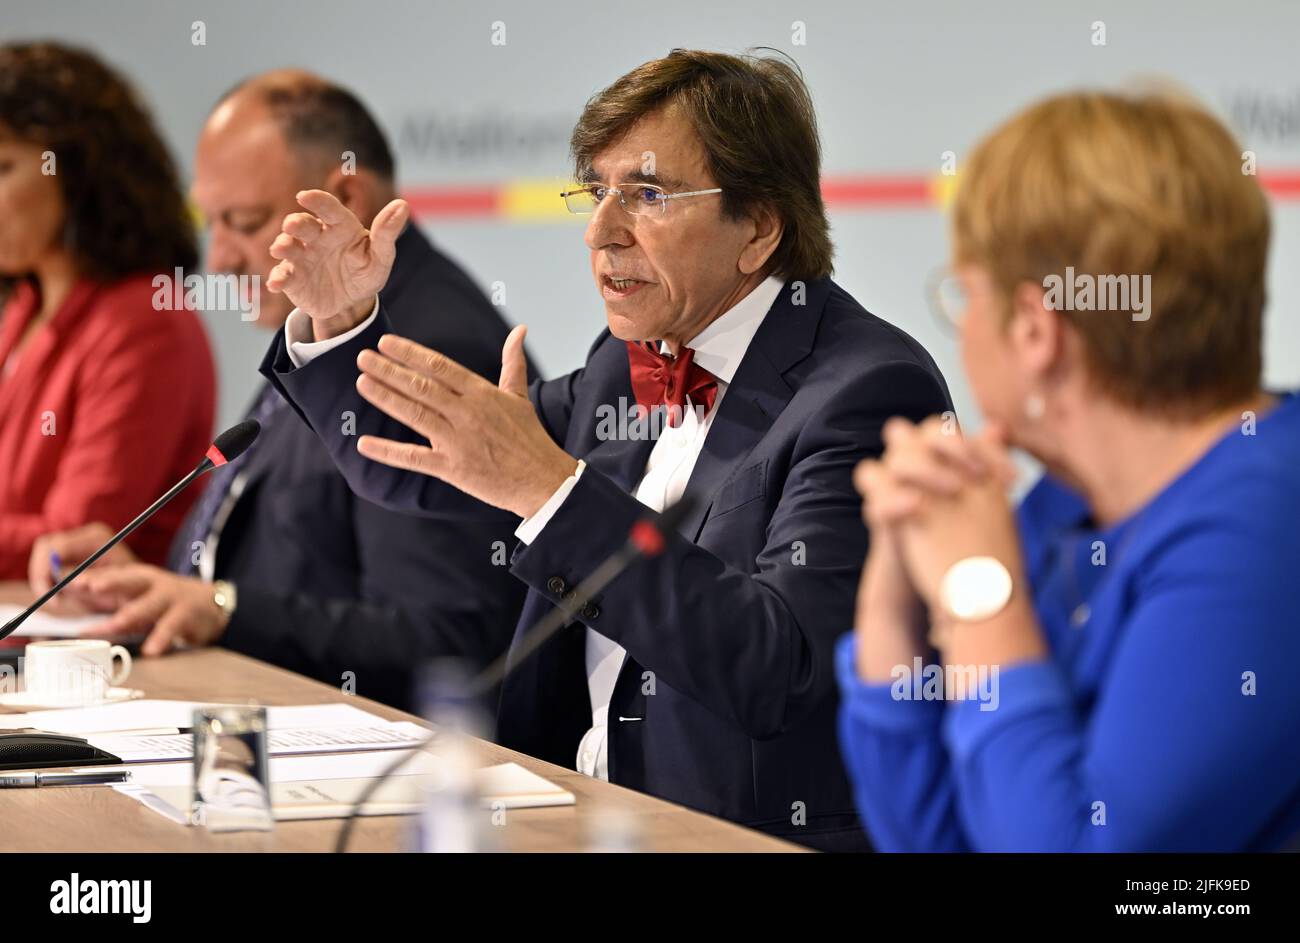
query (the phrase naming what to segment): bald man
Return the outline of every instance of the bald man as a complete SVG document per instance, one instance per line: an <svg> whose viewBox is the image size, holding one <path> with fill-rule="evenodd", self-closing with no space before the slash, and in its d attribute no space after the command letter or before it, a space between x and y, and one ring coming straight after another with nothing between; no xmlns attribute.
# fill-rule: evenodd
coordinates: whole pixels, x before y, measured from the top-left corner
<svg viewBox="0 0 1300 943"><path fill-rule="evenodd" d="M170 570L137 563L125 551L85 574L80 597L84 603L112 613L99 635L116 639L146 635L144 654L161 654L175 647L220 644L397 706L414 706L413 684L420 665L437 656L464 656L482 665L506 649L523 597L523 587L508 572L506 555L517 519L472 501L436 519L392 513L353 495L313 431L268 385L256 382L256 364L249 363L250 413L264 428L251 453L217 472L176 537ZM281 70L248 80L221 98L198 138L192 196L207 223L209 272L264 277L277 262L267 252L302 189L326 189L367 223L396 195L393 158L381 129L354 95L307 72ZM410 224L397 241L394 269L383 299L401 333L452 356L495 381L508 326L473 281ZM51 549L67 566L84 558L107 537L107 527L94 525L38 541L31 565L33 588L48 586ZM283 325L292 306L283 294L259 292L256 326L273 332ZM337 421L345 432L350 418L342 409ZM294 338L309 351L313 337Z"/></svg>

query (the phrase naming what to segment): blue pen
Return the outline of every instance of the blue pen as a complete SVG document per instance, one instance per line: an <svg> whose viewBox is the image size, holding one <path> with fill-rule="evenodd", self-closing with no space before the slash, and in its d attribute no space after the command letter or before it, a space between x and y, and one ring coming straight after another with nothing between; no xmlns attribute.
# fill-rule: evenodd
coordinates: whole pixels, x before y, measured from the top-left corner
<svg viewBox="0 0 1300 943"><path fill-rule="evenodd" d="M61 560L57 551L50 551L50 566L52 581L57 582L61 577Z"/></svg>

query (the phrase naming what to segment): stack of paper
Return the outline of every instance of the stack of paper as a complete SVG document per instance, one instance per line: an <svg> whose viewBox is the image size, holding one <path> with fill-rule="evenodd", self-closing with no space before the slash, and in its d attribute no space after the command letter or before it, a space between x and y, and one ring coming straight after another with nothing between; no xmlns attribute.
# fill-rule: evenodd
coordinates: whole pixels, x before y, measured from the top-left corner
<svg viewBox="0 0 1300 943"><path fill-rule="evenodd" d="M147 763L191 758L192 740L190 729L195 707L210 706L197 702L154 700L137 700L96 707L37 711L20 714L0 715L0 729L32 728L83 737L93 745L129 762ZM348 704L267 707L268 751L272 756L353 752L404 748L418 745L428 738L428 730L409 722L391 722Z"/></svg>
<svg viewBox="0 0 1300 943"><path fill-rule="evenodd" d="M267 748L269 756L286 756L324 753L329 754L415 747L427 740L430 732L413 723L380 721L378 726L337 728L319 727L296 729L271 729L267 735ZM122 734L87 734L86 739L93 745L131 763L148 763L190 758L194 755L192 734L150 735Z"/></svg>
<svg viewBox="0 0 1300 943"><path fill-rule="evenodd" d="M410 722L392 722L348 704L267 707L269 763L273 809L276 819L335 818L346 816L365 785L387 770L400 750L425 742L428 730ZM96 772L129 768L131 781L111 787L176 821L187 824L193 772L191 727L194 708L217 706L208 702L137 700L101 706L0 715L0 729L32 728L81 736L135 766L93 767ZM574 804L574 795L516 764L507 763L478 770L478 792L488 807L519 808ZM425 751L413 754L394 778L379 789L363 811L366 816L417 812L421 804L420 785L439 770L441 760Z"/></svg>
<svg viewBox="0 0 1300 943"><path fill-rule="evenodd" d="M191 727L194 709L203 707L248 705L223 705L211 702L145 699L92 707L34 711L21 714L0 714L0 729L15 729L27 727L80 736L95 734L175 734ZM267 707L268 730L383 726L387 722L376 715L347 704L332 703L319 705Z"/></svg>
<svg viewBox="0 0 1300 943"><path fill-rule="evenodd" d="M85 630L97 625L102 625L108 617L103 614L84 616L60 616L37 611L12 633L12 637L76 639L81 637ZM6 604L0 604L0 628L23 612L26 607Z"/></svg>
<svg viewBox="0 0 1300 943"><path fill-rule="evenodd" d="M356 753L344 755L283 757L270 759L273 815L278 820L345 818L364 788L392 763L392 753ZM574 795L513 762L479 769L477 787L484 807L514 809L575 804ZM133 779L129 782L111 786L174 821L189 825L188 811L192 792L192 765L172 763L131 768ZM364 816L418 813L422 803L420 786L439 769L440 759L424 752L412 756L396 775L377 790L360 813ZM97 773L126 767L94 767Z"/></svg>

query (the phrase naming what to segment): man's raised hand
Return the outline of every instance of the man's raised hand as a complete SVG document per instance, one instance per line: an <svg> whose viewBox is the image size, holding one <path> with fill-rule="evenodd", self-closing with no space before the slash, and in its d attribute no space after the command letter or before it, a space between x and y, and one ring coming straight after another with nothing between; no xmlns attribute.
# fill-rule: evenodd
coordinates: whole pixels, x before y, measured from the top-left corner
<svg viewBox="0 0 1300 943"><path fill-rule="evenodd" d="M549 436L527 395L527 372L523 349L525 327L515 327L504 344L500 380L497 386L442 354L395 335L381 336L377 349L361 350L357 361L361 371L356 388L370 404L428 439L428 446L365 435L357 441L358 453L377 462L435 477L492 506L509 510L521 518L531 517L576 469L578 463Z"/></svg>
<svg viewBox="0 0 1300 943"><path fill-rule="evenodd" d="M386 283L394 261L396 241L409 217L409 205L403 200L393 200L376 215L369 230L333 194L320 190L306 190L297 194L298 203L307 211L288 215L269 250L272 257L280 260L267 277L266 288L286 294L293 303L312 318L317 340L344 332L364 320L370 313L375 295Z"/></svg>

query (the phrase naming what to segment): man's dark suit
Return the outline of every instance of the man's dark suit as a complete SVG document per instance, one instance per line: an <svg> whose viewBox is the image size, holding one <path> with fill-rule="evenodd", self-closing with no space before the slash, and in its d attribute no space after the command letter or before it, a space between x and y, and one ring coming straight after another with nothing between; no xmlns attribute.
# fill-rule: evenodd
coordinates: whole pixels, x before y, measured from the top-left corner
<svg viewBox="0 0 1300 943"><path fill-rule="evenodd" d="M482 665L505 650L524 595L505 564L517 517L476 504L467 515L446 514L437 519L415 517L385 509L355 496L334 466L317 435L288 408L280 408L265 425L245 468L246 484L223 527L216 547L215 576L238 586L238 607L220 644L339 686L353 680L355 693L401 706L414 706L412 687L421 666L436 656L465 655ZM398 240L394 270L381 298L398 331L451 354L466 366L496 380L500 367L500 353L508 328L498 312L466 274L411 225ZM327 418L332 433L339 434L348 418L340 412Z"/></svg>
<svg viewBox="0 0 1300 943"><path fill-rule="evenodd" d="M828 278L803 284L801 297L787 285L762 323L724 395L685 492L698 502L660 557L640 562L608 586L575 623L516 665L503 685L497 737L505 745L572 768L580 739L593 721L584 662L585 625L623 646L628 652L610 703L608 761L611 781L826 850L866 847L835 742L837 696L832 663L834 641L852 627L854 597L868 542L850 475L858 460L881 453L881 425L895 414L916 419L951 408L946 385L929 355L906 334L868 313ZM536 540L515 550L511 571L531 588L514 640L622 544L633 522L648 512L630 493L644 472L652 441L601 440L601 416L633 399L626 346L605 331L591 349L584 368L562 379L533 384L529 395L552 438L589 466ZM327 416L351 403L366 431L409 440L416 438L372 409L364 414L354 391L355 356L389 328L378 322L343 347L295 372L278 340L262 368L309 415ZM365 461L336 436L325 442L354 489L391 507L428 512L447 500L448 488L432 479Z"/></svg>

